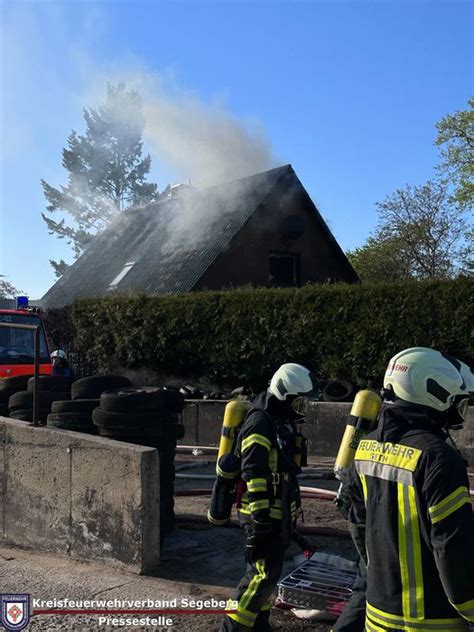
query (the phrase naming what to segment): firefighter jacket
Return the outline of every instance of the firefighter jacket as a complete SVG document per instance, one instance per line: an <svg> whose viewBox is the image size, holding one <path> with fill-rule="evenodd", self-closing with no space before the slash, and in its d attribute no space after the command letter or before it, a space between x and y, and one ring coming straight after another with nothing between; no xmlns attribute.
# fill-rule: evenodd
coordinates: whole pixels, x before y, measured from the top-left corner
<svg viewBox="0 0 474 632"><path fill-rule="evenodd" d="M350 519L356 524L365 525L365 543L368 565L366 631L377 631L430 632L452 632L468 629L468 622L474 622L474 531L466 465L458 451L446 443L447 435L433 424L426 409L387 404L383 407L378 428L361 441L357 450L349 489L352 500Z"/></svg>
<svg viewBox="0 0 474 632"><path fill-rule="evenodd" d="M297 432L296 422L303 420L291 407L288 403L281 401L266 391L255 399L242 425L238 438L237 451L241 458L241 476L246 488L240 501L239 516L241 524L251 524L251 514L267 512L276 530L290 532L292 524L296 521L297 513L301 505L297 475L300 469L295 462L295 456L298 451L297 438L302 436Z"/></svg>

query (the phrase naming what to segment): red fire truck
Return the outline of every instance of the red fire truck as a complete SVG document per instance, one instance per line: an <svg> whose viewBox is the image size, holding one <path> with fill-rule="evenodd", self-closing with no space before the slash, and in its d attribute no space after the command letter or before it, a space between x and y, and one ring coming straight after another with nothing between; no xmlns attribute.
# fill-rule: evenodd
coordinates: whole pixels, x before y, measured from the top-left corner
<svg viewBox="0 0 474 632"><path fill-rule="evenodd" d="M0 379L17 375L34 374L34 332L26 330L0 326ZM29 306L27 297L17 297L17 309L0 309L0 323L31 325L40 325L40 374L51 374L50 353L46 335L44 322L39 308Z"/></svg>

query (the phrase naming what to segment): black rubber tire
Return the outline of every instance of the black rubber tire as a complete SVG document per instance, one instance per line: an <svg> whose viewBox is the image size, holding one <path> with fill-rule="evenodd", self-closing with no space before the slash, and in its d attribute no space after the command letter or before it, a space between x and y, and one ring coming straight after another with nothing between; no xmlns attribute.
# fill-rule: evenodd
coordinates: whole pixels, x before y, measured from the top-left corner
<svg viewBox="0 0 474 632"><path fill-rule="evenodd" d="M156 447L156 445L161 439L161 434L142 428L137 428L133 430L127 427L119 427L112 429L110 428L98 427L99 435L111 439L144 446L152 447Z"/></svg>
<svg viewBox="0 0 474 632"><path fill-rule="evenodd" d="M33 404L33 393L28 391L20 391L11 396L8 402L8 406L11 411L32 408ZM40 391L40 408L46 409L50 410L53 401L60 400L66 400L70 397L69 393L64 393L49 391Z"/></svg>
<svg viewBox="0 0 474 632"><path fill-rule="evenodd" d="M6 390L0 391L0 406L6 406L8 409L8 402L11 396L23 389L12 389L10 390Z"/></svg>
<svg viewBox="0 0 474 632"><path fill-rule="evenodd" d="M10 391L15 392L25 390L27 390L28 380L33 376L30 374L26 375L22 375L3 378L0 382L0 393L4 391Z"/></svg>
<svg viewBox="0 0 474 632"><path fill-rule="evenodd" d="M92 411L99 406L100 400L98 399L79 399L75 400L60 400L52 402L51 411L53 413L72 413L87 414L91 420L92 418Z"/></svg>
<svg viewBox="0 0 474 632"><path fill-rule="evenodd" d="M33 412L31 408L27 409L21 409L9 412L9 417L15 419L32 422L33 418ZM49 409L40 409L39 414L39 421L45 422L49 414Z"/></svg>
<svg viewBox="0 0 474 632"><path fill-rule="evenodd" d="M100 399L100 407L106 411L124 413L137 413L149 411L164 410L171 412L180 412L184 406L184 398L179 392L151 386L149 387L135 387L120 389L109 390L102 393Z"/></svg>
<svg viewBox="0 0 474 632"><path fill-rule="evenodd" d="M41 391L52 392L70 393L73 380L73 378L68 376L39 376L39 387ZM34 378L30 378L28 381L28 385L27 390L32 392L34 387Z"/></svg>
<svg viewBox="0 0 474 632"><path fill-rule="evenodd" d="M125 428L157 428L177 423L177 417L169 413L163 413L163 411L151 411L140 413L122 413L105 411L101 408L95 408L92 414L93 422L98 426L106 428L122 427Z"/></svg>
<svg viewBox="0 0 474 632"><path fill-rule="evenodd" d="M95 433L96 429L91 420L90 416L78 413L71 412L67 413L50 413L47 417L47 426L58 428L82 432Z"/></svg>
<svg viewBox="0 0 474 632"><path fill-rule="evenodd" d="M350 382L346 380L335 379L327 382L322 391L322 399L326 402L346 402L353 401L353 397L355 392L355 386Z"/></svg>
<svg viewBox="0 0 474 632"><path fill-rule="evenodd" d="M110 375L105 375L101 376L92 376L81 378L73 383L71 391L71 396L73 400L78 399L99 399L102 392L107 390L124 388L132 386L132 382L126 377Z"/></svg>

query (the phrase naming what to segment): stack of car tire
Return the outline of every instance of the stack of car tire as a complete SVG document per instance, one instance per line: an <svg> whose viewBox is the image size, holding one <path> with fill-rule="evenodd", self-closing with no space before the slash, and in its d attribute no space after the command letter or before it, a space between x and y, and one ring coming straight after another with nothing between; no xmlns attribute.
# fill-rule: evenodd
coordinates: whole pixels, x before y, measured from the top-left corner
<svg viewBox="0 0 474 632"><path fill-rule="evenodd" d="M39 420L44 422L51 411L52 403L58 400L66 400L71 398L71 392L72 378L63 376L51 376L39 375ZM23 390L18 390L10 395L8 402L9 417L25 421L33 421L33 396L34 378L30 376L16 376L6 379L11 383L15 380L17 384L22 384Z"/></svg>
<svg viewBox="0 0 474 632"><path fill-rule="evenodd" d="M175 520L174 511L174 488L175 470L174 463L177 440L184 437L184 426L178 423L180 414L184 406L184 396L177 391L158 387L135 387L111 390L103 392L100 397L100 407L93 410L93 422L98 428L101 436L136 444L153 447L158 450L160 462L160 530L161 540L174 529Z"/></svg>
<svg viewBox="0 0 474 632"><path fill-rule="evenodd" d="M0 416L9 416L9 409L8 404L11 396L20 391L26 391L28 384L28 380L32 375L23 375L21 376L16 376L4 378L0 380Z"/></svg>
<svg viewBox="0 0 474 632"><path fill-rule="evenodd" d="M94 376L82 378L72 383L70 399L66 400L53 402L50 413L47 417L47 426L91 434L97 434L97 429L92 420L93 410L99 406L100 396L104 390L115 388L127 387L132 384L128 378L119 376L107 375L103 376Z"/></svg>

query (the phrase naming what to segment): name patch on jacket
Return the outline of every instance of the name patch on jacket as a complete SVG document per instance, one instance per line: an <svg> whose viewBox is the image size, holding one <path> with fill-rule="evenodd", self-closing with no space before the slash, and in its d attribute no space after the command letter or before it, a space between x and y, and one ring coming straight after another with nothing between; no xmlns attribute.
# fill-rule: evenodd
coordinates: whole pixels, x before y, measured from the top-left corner
<svg viewBox="0 0 474 632"><path fill-rule="evenodd" d="M394 443L381 443L374 440L362 440L359 444L355 457L359 461L369 461L383 464L407 470L413 472L416 468L419 459L422 453L421 449Z"/></svg>

